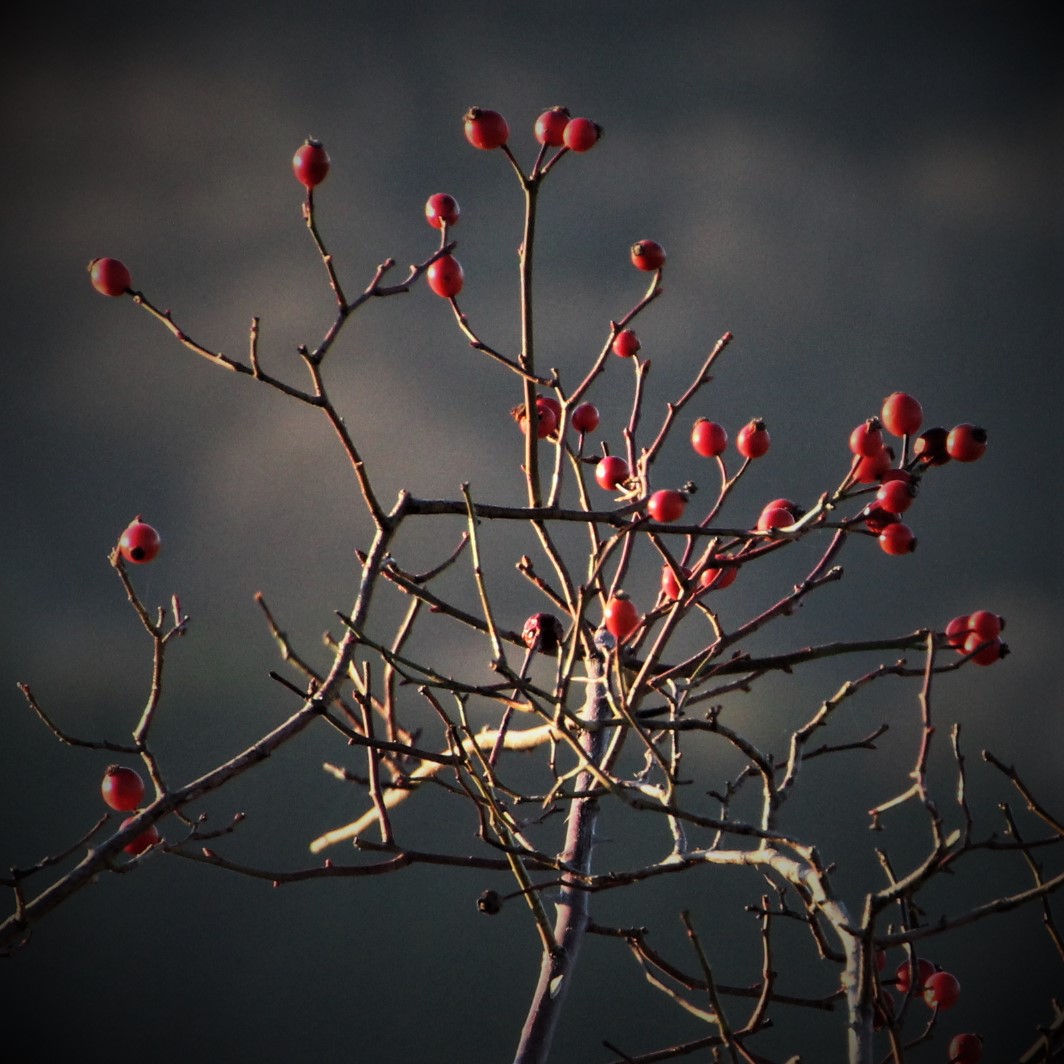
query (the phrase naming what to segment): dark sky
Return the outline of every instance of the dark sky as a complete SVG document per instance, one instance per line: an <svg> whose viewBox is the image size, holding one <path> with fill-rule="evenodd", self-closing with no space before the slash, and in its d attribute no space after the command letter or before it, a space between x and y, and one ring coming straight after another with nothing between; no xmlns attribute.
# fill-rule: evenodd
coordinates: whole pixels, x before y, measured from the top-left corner
<svg viewBox="0 0 1064 1064"><path fill-rule="evenodd" d="M290 713L290 697L266 676L279 663L251 596L260 589L310 655L356 591L352 553L369 529L333 436L313 412L193 357L128 300L106 300L89 287L84 264L99 254L123 258L141 290L199 341L243 359L251 317L261 316L261 354L270 371L301 381L297 345L316 342L331 320L331 294L302 218L290 156L308 134L326 143L333 169L316 197L319 224L350 295L391 255L402 270L435 246L421 209L430 192L451 191L462 205L463 309L496 347L515 349L520 190L503 159L467 145L460 118L471 104L502 110L519 160L531 164L535 116L558 103L603 125L602 143L560 166L543 188L537 251L539 356L572 386L644 285L626 262L631 241L652 236L669 250L665 293L639 321L655 421L725 329L736 335L696 411L735 428L755 415L770 423L774 449L728 505L735 522L753 522L764 499L783 494L810 500L842 479L848 432L898 388L919 396L930 424L984 424L991 444L982 462L935 471L912 513L918 552L890 559L866 541L848 548L845 579L778 636L786 644L901 634L983 606L1006 616L1011 657L991 669L966 669L936 685L945 779L947 722L961 720L986 834L1003 829L994 805L1013 796L977 755L986 746L1016 766L1062 816L1059 549L1062 258L1060 38L1042 4L516 4L92 5L90 11L30 11L2 48L5 126L2 442L6 474L0 533L0 785L5 797L0 864L26 866L73 843L101 812L96 792L107 754L61 747L27 710L15 682L25 681L71 734L124 740L146 697L151 651L106 560L122 527L139 512L164 532L164 554L136 580L150 604L180 593L193 628L175 650L155 739L171 780L181 783L233 754ZM94 1042L143 1047L156 1060L510 1060L536 969L536 939L522 911L489 922L474 911L480 878L415 871L368 882L278 889L158 856L131 875L109 877L43 922L21 957L0 969L0 988L15 1023L45 1002L49 1021L31 1028L40 1059L68 1056ZM464 479L484 498L520 500L514 378L468 349L444 304L422 288L369 306L347 328L328 366L331 384L386 501L401 489L453 498ZM948 1029L986 1029L994 1060L1015 1059L1064 987L1033 910L939 947L970 989ZM208 803L213 819L249 812L231 852L280 869L306 864L306 840L350 818L358 800L318 767L349 752L315 733ZM692 1032L616 944L595 942L555 1059L604 1061L603 1037L638 1053ZM695 893L708 925L759 896L764 884L712 872L603 909L610 919L645 920L678 949L679 912ZM862 810L848 820L828 778L797 813L858 897L870 845ZM768 742L786 733L785 708L814 706L851 673L826 670L814 680L733 704L734 720ZM891 787L910 767L916 690L900 685L868 699L856 728L889 718L897 738L871 777ZM611 365L593 395L609 425L628 418L628 367ZM671 484L707 477L680 434L658 465ZM1019 860L986 865L973 899L1025 883ZM735 624L780 593L754 580L723 616ZM1020 956L985 957L1027 936L1035 943L1015 986L999 987ZM439 531L404 543L411 569L438 558ZM738 943L721 929L720 964L749 979ZM520 587L505 623L518 628L532 601ZM458 825L421 823L419 829L470 844ZM493 540L497 573L513 573L510 545ZM657 569L631 590L652 597Z"/></svg>

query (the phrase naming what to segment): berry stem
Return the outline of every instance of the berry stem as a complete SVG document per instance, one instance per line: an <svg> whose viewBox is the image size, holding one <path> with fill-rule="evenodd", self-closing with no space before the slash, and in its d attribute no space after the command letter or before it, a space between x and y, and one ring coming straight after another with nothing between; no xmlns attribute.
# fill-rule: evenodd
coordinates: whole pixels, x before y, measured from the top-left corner
<svg viewBox="0 0 1064 1064"><path fill-rule="evenodd" d="M314 211L313 188L308 188L303 210L305 223L312 237L327 272L330 287L334 293L338 307L347 308L347 302L334 266L332 256L325 247L316 224Z"/></svg>
<svg viewBox="0 0 1064 1064"><path fill-rule="evenodd" d="M519 256L520 286L521 346L519 364L524 373L524 403L529 421L525 438L525 468L530 506L539 506L541 499L541 491L538 456L538 413L534 386L530 378L535 375L533 309L533 259L538 183L522 179L525 196L525 215L523 236Z"/></svg>

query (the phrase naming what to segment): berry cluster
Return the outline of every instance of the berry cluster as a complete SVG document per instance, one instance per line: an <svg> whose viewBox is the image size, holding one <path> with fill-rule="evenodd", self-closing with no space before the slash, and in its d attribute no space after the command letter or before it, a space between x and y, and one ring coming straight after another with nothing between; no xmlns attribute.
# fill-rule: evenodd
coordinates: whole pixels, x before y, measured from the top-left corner
<svg viewBox="0 0 1064 1064"><path fill-rule="evenodd" d="M944 633L947 643L959 653L968 656L976 665L989 665L999 660L1008 653L1008 646L1001 637L1005 622L1003 617L985 609L981 609L969 614L955 617L947 624Z"/></svg>
<svg viewBox="0 0 1064 1064"><path fill-rule="evenodd" d="M140 775L132 768L112 764L106 769L101 785L101 792L104 802L111 808L117 811L129 812L138 808L145 794L145 784ZM135 856L142 853L160 841L161 836L156 826L152 824L122 847L125 853ZM120 830L125 828L135 820L135 814L122 820Z"/></svg>
<svg viewBox="0 0 1064 1064"><path fill-rule="evenodd" d="M913 505L920 479L930 468L943 465L953 459L964 462L974 461L985 453L987 436L984 429L965 422L948 431L938 425L920 432L924 415L921 403L910 394L898 391L885 397L879 416L868 419L850 433L849 446L853 456L851 476L855 484L877 486L875 501L866 508L863 516L867 530L878 537L879 545L887 554L908 554L916 548L917 539L911 527L900 519ZM883 431L901 440L901 462L895 467L895 448L885 441Z"/></svg>
<svg viewBox="0 0 1064 1064"><path fill-rule="evenodd" d="M892 981L884 981L877 1003L877 1026L892 1022L897 1012L894 999L883 991L891 984L903 1001L908 998L918 999L938 1014L953 1008L960 1000L961 984L954 974L924 957L919 957L914 961L906 958L897 968ZM949 1043L947 1061L951 1064L980 1064L983 1052L983 1041L979 1035L972 1033L959 1033ZM882 973L886 965L886 954L881 950L876 953L877 969Z"/></svg>
<svg viewBox="0 0 1064 1064"><path fill-rule="evenodd" d="M846 447L838 446L848 463L840 485L807 507L788 497L775 497L762 505L754 522L722 528L716 518L740 478L754 477L773 444L765 418L752 417L736 427L733 439L722 422L702 416L690 423L690 446L698 457L717 460L707 467L720 478L720 490L705 508L692 502L697 490L695 483L661 487L650 480L661 445L674 425L683 425L679 411L711 379L708 369L731 339L730 332L722 337L688 390L669 409L657 437L646 447L637 437L642 399L641 383L651 366L632 321L659 293L666 255L661 243L644 238L627 245L632 268L652 275L646 294L628 313L609 323L608 334L593 367L575 388L564 387L559 370L546 377L535 374L530 339L517 361L495 350L474 334L468 316L458 310L457 299L465 285L465 273L454 253L457 246L451 237L463 214L455 197L445 192L432 193L424 203L425 224L440 234L438 248L410 273L405 283L384 288L378 285L385 266L359 299L349 304L343 298L331 256L326 253L314 225L312 192L330 172L330 159L321 142L309 137L291 159L295 178L306 190L304 217L313 232L340 303L337 320L318 350L299 349L312 370L314 392L303 392L285 382L282 391L327 412L334 427L342 422L327 394L318 366L335 334L363 299L408 290L423 273L430 292L449 301L461 328L474 347L495 357L520 375L522 400L509 411L524 437L525 463L522 468L529 485L529 516L517 515L542 531L570 503L560 501L561 483L571 468L579 509L567 508L564 518L585 521L593 543L586 577L551 546L560 591L538 576L532 581L548 595L561 615L541 610L528 617L519 633L505 632L487 610L488 591L481 589L499 671L506 669L504 640L509 639L526 653L521 673L508 671L500 725L491 738L492 747L482 746L486 732L465 736L448 755L446 763L476 779L490 799L477 809L482 818L485 807L495 809L493 766L508 746L507 729L511 712L518 706L542 715L551 746L567 743L580 754L579 771L586 781L573 783L556 773L556 792L574 803L604 800L611 788L651 796L675 791L681 729L671 732L671 751L661 737L670 734L664 726L657 736L649 730L639 736L651 755L647 762L669 785L650 784L650 769L635 783L615 773L607 758L594 765L595 728L582 726L588 721L572 714L566 700L575 680L585 682L589 698L581 713L591 713L589 706L609 704L627 726L637 721L641 701L649 695L660 705L641 706L648 719L667 711L676 725L699 701L740 685L746 691L757 675L741 678L745 654L734 644L769 620L788 613L808 589L827 581L828 563L851 535L874 537L887 555L906 555L916 547L916 535L902 518L912 511L921 483L930 470L953 461L965 463L981 459L987 448L987 431L972 423L924 428L924 411L918 399L900 390L886 396L877 415L865 418L850 431ZM831 530L831 544L808 578L778 604L735 630L727 631L710 607L717 600L706 595L734 584L741 568L817 530ZM551 107L539 115L532 129L540 150L530 174L523 174L510 148L510 125L498 111L474 106L463 117L465 138L477 149L500 152L518 172L525 191L531 193L557 160L568 153L586 153L600 141L603 129L589 118L572 116L565 107ZM432 512L468 515L467 505L453 508L451 500L425 501L407 498L403 512L386 516L376 499L362 461L354 461L354 444L349 447L361 491L380 534L381 551L360 556L363 563L362 588L370 588L380 579L396 579L408 594L423 596L433 612L471 623L470 614L423 588L429 577L411 579L401 573L393 556L383 550L407 516ZM961 985L955 975L922 958L915 964L907 957L890 980L874 981L876 1026L893 1025L908 999L919 1000L933 1010L932 1021L958 1003ZM390 739L377 750L367 724L365 742L371 753L373 810L361 819L364 826L379 817L383 834L389 834L385 811L394 800L404 800L416 790L406 784L412 776L428 778L443 762L424 757L424 751ZM598 455L584 453L603 423L599 408L586 398L600 373L617 373L621 364L635 369L636 387L631 420L623 427L624 455L611 454L605 437ZM1009 647L1002 641L1003 617L982 609L952 619L936 637L939 645L951 648L979 666L993 663L1005 655ZM168 312L156 312L140 293L133 293L129 269L116 259L101 258L90 263L91 284L108 297L129 294L163 320L173 333L198 353L277 387L280 382L262 373L253 356L250 368L195 344L176 328ZM112 764L106 771L100 790L108 807L131 815L122 822L123 829L132 823L145 795L145 784L136 770ZM162 544L158 532L138 515L122 533L111 559L130 587L121 563L146 564L158 556ZM709 618L710 641L688 661L670 662L662 656L673 626L683 620L688 608ZM643 547L656 549L663 560L659 587L651 608L643 610L621 586L633 571L632 558ZM539 867L588 868L594 831L578 843L586 850L555 859L535 850L505 822L505 845ZM748 772L727 786L735 790L743 780L760 775L764 779L766 807L778 808L799 767L795 752L808 733L793 733L792 760L785 777L772 771ZM597 656L596 608L584 608L594 601L602 608L601 626L616 640L616 661L637 669L597 674L588 663ZM948 1048L951 1064L977 1064L983 1053L980 1036L964 1033L954 1037ZM557 689L553 692L530 678L533 660L538 654L555 658ZM784 880L796 862L792 856L781 866L773 866L769 847L738 851L735 861L761 860ZM792 671L793 660L814 660L816 648L806 648L796 653L759 661L758 668ZM830 875L811 864L804 867L797 896L806 899L807 877L827 896ZM124 847L126 854L138 855L161 841L158 829L152 824ZM556 459L549 502L534 469L545 451ZM780 765L774 751L759 752L743 738L736 743L760 766ZM431 676L444 690L449 684L442 670L424 667L412 661L402 664L413 675ZM504 899L496 890L485 890L477 901L484 913L499 913ZM613 508L604 510L588 482L592 471L597 486L615 495ZM351 622L346 653L360 644L367 651L373 649ZM719 672L720 692L694 693L711 673ZM380 781L380 772L393 768L403 784L387 791ZM267 755L282 741L273 731L255 746ZM537 729L516 729L526 750L536 742ZM623 542L614 576L608 577L612 546ZM339 688L314 687L314 699L336 698ZM455 680L453 688L461 705L472 689ZM489 702L500 688L489 684L474 689ZM831 916L809 905L812 923ZM908 650L915 644L908 637L888 644ZM522 249L522 282L531 283ZM882 974L887 960L881 951L875 961ZM660 622L662 638L646 638ZM395 669L400 659L387 657L386 650L381 657ZM335 675L351 674L349 660ZM509 794L496 805L501 811L513 796ZM669 797L668 801L680 812L680 798ZM839 515L856 505L859 509L847 517ZM528 207L527 223L530 227L535 213ZM343 837L359 838L359 827ZM628 689L624 684L629 674L636 677ZM329 844L335 841L342 831L330 833ZM513 507L507 507L507 519L514 518ZM818 717L807 731L823 723ZM419 765L412 774L406 770L414 763ZM711 729L717 731L714 709ZM691 714L683 723L696 723ZM549 766L555 773L553 752ZM530 326L521 335L531 337ZM729 445L738 459L733 463ZM727 465L736 467L729 477ZM523 884L521 894L532 889Z"/></svg>
<svg viewBox="0 0 1064 1064"><path fill-rule="evenodd" d="M965 422L950 431L936 428L917 434L923 425L923 408L916 398L899 390L885 397L879 415L867 418L850 432L848 443L852 465L841 487L830 500L831 507L873 490L876 498L846 523L848 528L872 534L885 554L906 555L916 548L916 535L901 518L913 505L921 479L930 468L952 460L973 461L985 452L986 431ZM694 565L664 564L660 588L665 601L674 601L731 585L746 555L743 551L713 554ZM1004 656L1008 649L987 619L978 613L969 627L967 616L953 621L947 633L950 644L979 664L988 664ZM778 498L764 504L752 531L769 535L795 534L808 511L790 498ZM595 462L595 480L602 489L620 493L627 499L637 495L641 484L638 472L622 457L606 454ZM722 465L729 446L729 433L721 422L700 415L692 424L689 443L699 457L716 458ZM739 428L733 446L744 464L766 455L772 441L764 418L752 418ZM659 523L676 522L684 515L691 492L663 488L646 496L646 514ZM633 357L640 345L633 329L622 329L614 335L610 349L622 357ZM897 452L884 436L899 437L901 460L895 465ZM827 510L810 515L809 527L822 522ZM941 454L928 442L942 438ZM624 639L632 639L637 627L625 631Z"/></svg>

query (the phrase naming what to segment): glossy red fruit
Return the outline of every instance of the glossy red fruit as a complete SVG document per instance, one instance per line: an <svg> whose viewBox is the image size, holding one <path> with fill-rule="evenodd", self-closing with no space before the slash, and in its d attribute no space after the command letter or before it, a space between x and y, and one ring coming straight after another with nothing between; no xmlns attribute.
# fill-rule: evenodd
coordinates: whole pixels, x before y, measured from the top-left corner
<svg viewBox="0 0 1064 1064"><path fill-rule="evenodd" d="M88 265L91 283L96 290L105 295L114 297L121 296L131 288L132 282L131 274L127 267L119 260L112 258L102 257L93 259Z"/></svg>
<svg viewBox="0 0 1064 1064"><path fill-rule="evenodd" d="M672 568L667 563L662 568L661 585L662 593L669 599L673 601L677 600L683 595L683 590ZM688 570L684 568L684 574L686 578L690 575Z"/></svg>
<svg viewBox="0 0 1064 1064"><path fill-rule="evenodd" d="M960 998L960 983L954 975L947 971L936 971L925 979L922 994L926 1003L931 1007L942 1010L952 1008Z"/></svg>
<svg viewBox="0 0 1064 1064"><path fill-rule="evenodd" d="M883 449L883 436L879 419L874 417L868 419L863 423L852 430L849 439L849 447L854 454L866 457L874 457Z"/></svg>
<svg viewBox="0 0 1064 1064"><path fill-rule="evenodd" d="M142 778L134 769L114 764L108 767L101 783L101 792L104 802L113 809L123 811L135 810L140 804L145 792L145 785Z"/></svg>
<svg viewBox="0 0 1064 1064"><path fill-rule="evenodd" d="M794 523L795 515L788 507L771 503L761 511L755 527L757 531L766 531L776 528L786 527Z"/></svg>
<svg viewBox="0 0 1064 1064"><path fill-rule="evenodd" d="M459 294L464 284L464 273L460 264L453 255L445 254L431 263L426 274L428 283L432 291L443 298L452 298Z"/></svg>
<svg viewBox="0 0 1064 1064"><path fill-rule="evenodd" d="M569 120L564 129L564 145L574 152L585 152L594 146L602 135L602 128L596 123L585 117L576 117Z"/></svg>
<svg viewBox="0 0 1064 1064"><path fill-rule="evenodd" d="M666 256L664 250L660 244L652 240L641 240L632 245L630 251L631 260L634 266L641 270L651 272L661 269L664 264Z"/></svg>
<svg viewBox="0 0 1064 1064"><path fill-rule="evenodd" d="M913 966L911 960L905 960L898 967L896 973L896 986L898 991L902 993L908 993L912 985ZM918 958L916 969L917 977L914 989L916 993L922 991L926 981L936 970L935 966L931 961L924 958Z"/></svg>
<svg viewBox="0 0 1064 1064"><path fill-rule="evenodd" d="M572 412L571 421L575 430L583 434L593 432L598 426L600 422L600 413L596 406L587 401L578 405Z"/></svg>
<svg viewBox="0 0 1064 1064"><path fill-rule="evenodd" d="M152 824L123 847L125 853L136 856L142 853L160 841L161 836L156 826ZM125 828L135 819L135 815L124 819L120 826L120 830Z"/></svg>
<svg viewBox="0 0 1064 1064"><path fill-rule="evenodd" d="M893 555L901 555L909 553L916 549L917 541L915 535L910 527L901 521L897 521L886 526L878 535L878 541L881 548L887 553Z"/></svg>
<svg viewBox="0 0 1064 1064"><path fill-rule="evenodd" d="M673 489L663 489L653 493L647 503L648 514L656 521L663 523L668 523L679 519L684 513L687 503L687 497L683 492Z"/></svg>
<svg viewBox="0 0 1064 1064"><path fill-rule="evenodd" d="M557 147L564 143L564 132L570 117L570 113L566 107L556 106L545 111L537 118L534 128L534 133L537 141L543 145Z"/></svg>
<svg viewBox="0 0 1064 1064"><path fill-rule="evenodd" d="M900 437L918 432L923 420L923 412L921 404L911 395L898 391L887 396L882 405L881 414L881 422L888 432Z"/></svg>
<svg viewBox="0 0 1064 1064"><path fill-rule="evenodd" d="M631 476L628 464L622 457L609 455L602 458L597 462L595 469L595 479L600 486L607 490L614 490Z"/></svg>
<svg viewBox="0 0 1064 1064"><path fill-rule="evenodd" d="M988 638L976 632L972 632L967 637L961 649L964 654L972 654L971 660L974 664L985 666L992 664L1008 653L1008 646L998 637Z"/></svg>
<svg viewBox="0 0 1064 1064"><path fill-rule="evenodd" d="M955 1036L948 1045L948 1064L979 1064L983 1055L983 1043L981 1038L973 1033L962 1033Z"/></svg>
<svg viewBox="0 0 1064 1064"><path fill-rule="evenodd" d="M876 454L869 456L861 456L856 462L853 473L854 480L858 483L877 483L890 473L893 452L889 447L883 446Z"/></svg>
<svg viewBox="0 0 1064 1064"><path fill-rule="evenodd" d="M536 398L537 418L537 438L541 439L550 436L556 432L558 425L558 419L560 412L560 405L557 401L550 398L541 396ZM527 420L523 406L517 409L516 417L523 433L527 431Z"/></svg>
<svg viewBox="0 0 1064 1064"><path fill-rule="evenodd" d="M445 193L437 193L430 196L426 202L424 210L427 222L434 228L441 229L445 226L453 226L458 222L460 215L460 208L458 202L452 195Z"/></svg>
<svg viewBox="0 0 1064 1064"><path fill-rule="evenodd" d="M465 137L473 146L486 150L496 149L508 141L509 129L505 118L497 111L472 106L463 117Z"/></svg>
<svg viewBox="0 0 1064 1064"><path fill-rule="evenodd" d="M1004 621L1002 617L988 610L980 609L968 615L967 620L969 631L979 635L985 640L995 638L1001 634L1004 626Z"/></svg>
<svg viewBox="0 0 1064 1064"><path fill-rule="evenodd" d="M721 425L705 418L698 418L693 425L691 436L691 444L696 453L704 457L715 457L723 453L727 445L727 432Z"/></svg>
<svg viewBox="0 0 1064 1064"><path fill-rule="evenodd" d="M761 457L768 451L771 443L771 438L764 421L759 418L755 418L743 426L739 431L736 437L735 444L736 448L743 457L752 459Z"/></svg>
<svg viewBox="0 0 1064 1064"><path fill-rule="evenodd" d="M763 507L763 511L775 508L783 508L790 511L794 520L801 518L807 511L793 500L785 497L781 497L772 500Z"/></svg>
<svg viewBox="0 0 1064 1064"><path fill-rule="evenodd" d="M987 448L987 434L985 428L967 423L962 423L951 429L946 438L946 450L950 457L961 462L969 462L977 460L982 457Z"/></svg>
<svg viewBox="0 0 1064 1064"><path fill-rule="evenodd" d="M561 404L554 396L542 395L536 397L536 403L538 409L548 408L554 415L556 423L560 422L562 411Z"/></svg>
<svg viewBox="0 0 1064 1064"><path fill-rule="evenodd" d="M625 642L639 626L642 618L634 604L623 590L619 590L615 595L608 600L604 612L604 623L606 628L617 640L619 644Z"/></svg>
<svg viewBox="0 0 1064 1064"><path fill-rule="evenodd" d="M968 615L960 615L950 620L945 628L944 633L950 646L962 653L964 645L971 632Z"/></svg>
<svg viewBox="0 0 1064 1064"><path fill-rule="evenodd" d="M161 548L161 539L156 529L143 521L138 517L126 527L119 540L119 551L123 559L134 564L143 564L152 561L158 554Z"/></svg>
<svg viewBox="0 0 1064 1064"><path fill-rule="evenodd" d="M877 492L876 499L878 504L884 509L895 514L901 514L907 511L911 506L915 496L912 485L902 480L896 479L884 482Z"/></svg>
<svg viewBox="0 0 1064 1064"><path fill-rule="evenodd" d="M948 432L940 426L935 426L924 431L913 442L913 453L923 464L931 466L939 466L948 462L951 457L947 449Z"/></svg>
<svg viewBox="0 0 1064 1064"><path fill-rule="evenodd" d="M312 189L324 180L330 168L330 159L321 142L309 137L304 144L295 152L292 161L293 171L298 181L308 189Z"/></svg>
<svg viewBox="0 0 1064 1064"><path fill-rule="evenodd" d="M719 590L730 586L738 576L739 570L739 565L723 565L718 567L708 567L702 571L699 581L703 588L709 590ZM717 562L724 560L715 558Z"/></svg>
<svg viewBox="0 0 1064 1064"><path fill-rule="evenodd" d="M626 358L634 356L640 349L641 345L636 333L630 329L624 329L618 333L614 339L612 346L613 352L620 357Z"/></svg>

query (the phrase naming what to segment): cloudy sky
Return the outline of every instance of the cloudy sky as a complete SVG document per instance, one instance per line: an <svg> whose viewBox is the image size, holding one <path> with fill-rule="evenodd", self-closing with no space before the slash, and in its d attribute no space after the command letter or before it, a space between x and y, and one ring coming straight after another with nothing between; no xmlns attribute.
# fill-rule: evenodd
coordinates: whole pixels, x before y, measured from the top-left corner
<svg viewBox="0 0 1064 1064"><path fill-rule="evenodd" d="M251 317L261 318L260 353L269 371L302 384L297 346L316 343L331 322L332 298L302 217L290 156L309 134L326 143L333 169L316 197L319 224L349 295L366 286L380 261L420 262L435 246L421 209L430 192L451 191L464 208L455 236L466 275L463 309L490 344L515 350L521 193L504 159L466 144L460 118L471 104L503 111L519 161L534 159L533 120L555 103L600 122L605 137L589 154L564 160L543 187L538 248L538 357L572 386L644 286L626 261L631 241L652 236L668 249L665 292L639 320L654 424L724 330L735 336L697 410L734 428L756 415L770 423L774 450L730 504L735 522L752 522L766 497L814 498L842 478L848 433L897 388L917 394L931 424L974 421L989 430L985 460L935 471L912 514L920 548L902 560L854 543L842 586L808 610L791 641L900 634L982 606L1007 616L1011 658L992 669L968 669L939 685L943 717L963 721L974 763L985 745L1016 764L1060 813L1064 796L1054 752L1064 744L1056 633L1061 622L1058 517L1062 240L1060 202L1064 88L1044 9L1029 5L625 3L236 5L222 4L93 5L90 13L30 12L4 45L4 364L0 429L6 474L0 530L0 786L7 796L0 862L24 867L71 844L96 818L102 753L62 748L27 711L15 684L24 680L73 735L123 739L146 694L151 652L105 559L121 528L139 512L164 531L164 553L137 585L151 604L179 592L194 626L175 654L157 740L175 782L206 770L284 718L291 704L265 674L278 663L252 596L261 590L312 654L354 593L353 548L366 545L368 524L333 437L312 411L195 358L129 300L106 300L89 287L84 265L98 254L123 258L140 290L205 346L245 358ZM110 878L41 925L25 955L0 973L14 1012L46 996L55 1022L36 1034L43 1053L69 1052L114 1022L128 1039L160 1038L154 1057L427 1059L507 1060L534 974L536 942L523 917L485 927L470 902L484 884L414 873L364 885L270 891L173 860L153 860L132 876ZM519 500L520 439L507 412L519 398L513 376L469 350L444 303L423 288L370 305L348 325L328 364L329 381L385 501L402 489L453 498L464 479L486 498ZM211 808L254 813L238 846L287 868L304 861L306 840L347 817L353 799L317 767L344 752L315 736ZM628 960L604 950L562 1043L568 1059L604 1060L603 1037L640 1051L669 1040L674 1011L654 998ZM1004 1004L974 991L955 1021L993 1026L1003 1060L1023 1049L1063 979L1042 950L1022 1021L1003 1022ZM611 364L593 392L614 449L632 396L629 366ZM657 465L672 484L709 479L680 436ZM435 532L408 543L410 568L431 564L441 541ZM774 590L754 583L725 620L747 617ZM671 936L683 895L651 898ZM990 771L979 769L988 811L1008 796ZM836 673L801 698L823 699L846 677ZM530 602L517 590L508 624L519 627ZM1033 914L999 934L1038 934ZM972 942L951 947L958 965L979 955ZM913 691L890 692L912 722ZM903 777L910 748L900 742L893 767ZM501 543L495 565L511 573L513 559ZM810 824L835 815L813 804Z"/></svg>

